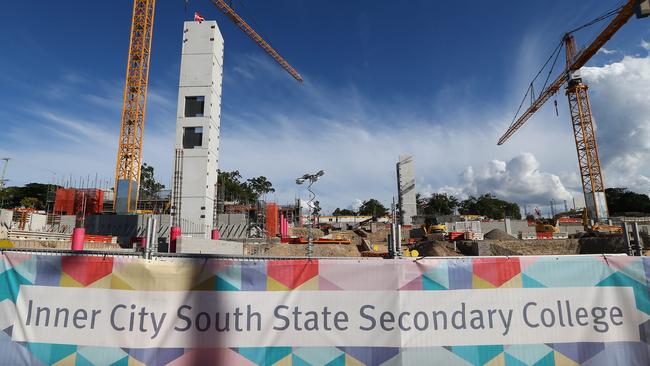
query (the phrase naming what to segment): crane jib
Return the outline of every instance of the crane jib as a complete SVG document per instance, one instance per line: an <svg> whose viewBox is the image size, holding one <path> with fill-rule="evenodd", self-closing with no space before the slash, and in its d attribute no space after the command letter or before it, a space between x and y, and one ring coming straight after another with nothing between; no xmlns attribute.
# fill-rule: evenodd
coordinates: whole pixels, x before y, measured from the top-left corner
<svg viewBox="0 0 650 366"><path fill-rule="evenodd" d="M532 102L529 108L514 122L510 125L508 129L498 141L498 145L502 145L552 96L558 91L567 79L567 70L577 70L584 66L613 35L634 15L634 10L640 0L629 0L620 10L603 31L595 38L593 42L576 55L571 65L565 69L555 82L543 91L538 99Z"/></svg>

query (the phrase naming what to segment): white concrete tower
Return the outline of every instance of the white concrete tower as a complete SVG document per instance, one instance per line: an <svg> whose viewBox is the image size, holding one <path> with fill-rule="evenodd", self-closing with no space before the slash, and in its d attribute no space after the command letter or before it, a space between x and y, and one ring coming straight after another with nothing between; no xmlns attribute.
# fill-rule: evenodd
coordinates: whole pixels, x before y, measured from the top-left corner
<svg viewBox="0 0 650 366"><path fill-rule="evenodd" d="M222 84L224 41L215 21L199 22L184 22L184 26L177 115L175 148L182 149L182 187L180 197L180 218L183 235L190 235L194 237L208 237L213 223L213 211L219 154L220 122L220 112Z"/></svg>
<svg viewBox="0 0 650 366"><path fill-rule="evenodd" d="M409 155L399 155L399 161L396 165L398 190L398 206L400 214L400 224L405 225L412 225L413 217L417 215L417 213L415 179L413 165L413 157Z"/></svg>

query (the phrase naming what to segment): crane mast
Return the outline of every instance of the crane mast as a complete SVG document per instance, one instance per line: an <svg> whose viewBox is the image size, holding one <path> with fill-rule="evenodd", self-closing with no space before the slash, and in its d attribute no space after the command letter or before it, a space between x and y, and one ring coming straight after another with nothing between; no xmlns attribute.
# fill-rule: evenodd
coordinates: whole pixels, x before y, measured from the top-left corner
<svg viewBox="0 0 650 366"><path fill-rule="evenodd" d="M144 129L148 81L155 8L155 0L134 0L130 41L125 84L122 117L119 139L114 196L114 212L119 213L130 213L136 211L139 189L141 163L142 155L142 140Z"/></svg>
<svg viewBox="0 0 650 366"><path fill-rule="evenodd" d="M576 72L569 72L567 76L568 80L566 92L568 100L577 153L582 185L586 206L589 212L589 217L602 221L608 219L608 209L605 197L605 188L599 156L588 91L588 87L582 80ZM570 70L570 65L576 54L575 42L572 35L567 35L565 39L567 70Z"/></svg>

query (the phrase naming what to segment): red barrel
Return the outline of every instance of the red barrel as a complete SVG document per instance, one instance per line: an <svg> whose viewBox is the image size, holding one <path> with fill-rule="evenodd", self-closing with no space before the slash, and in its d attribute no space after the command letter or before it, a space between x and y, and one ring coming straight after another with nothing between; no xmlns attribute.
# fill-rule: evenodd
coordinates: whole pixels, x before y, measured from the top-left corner
<svg viewBox="0 0 650 366"><path fill-rule="evenodd" d="M72 238L72 242L71 249L74 250L84 250L85 230L84 228L74 228L73 231Z"/></svg>
<svg viewBox="0 0 650 366"><path fill-rule="evenodd" d="M214 240L219 240L220 238L220 233L218 229L213 229L211 232L211 239Z"/></svg>
<svg viewBox="0 0 650 366"><path fill-rule="evenodd" d="M170 228L170 239L169 252L172 253L176 253L176 249L177 239L181 234L181 228L175 226Z"/></svg>

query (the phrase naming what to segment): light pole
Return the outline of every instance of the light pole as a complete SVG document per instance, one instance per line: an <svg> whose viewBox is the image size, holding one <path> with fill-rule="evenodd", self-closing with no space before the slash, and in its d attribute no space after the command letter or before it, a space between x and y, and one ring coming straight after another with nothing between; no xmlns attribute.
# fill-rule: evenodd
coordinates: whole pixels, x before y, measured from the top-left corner
<svg viewBox="0 0 650 366"><path fill-rule="evenodd" d="M307 257L311 258L313 254L313 236L312 232L314 216L313 212L314 208L313 202L316 196L314 192L311 190L311 186L321 177L325 174L325 170L321 170L313 174L308 173L296 179L296 184L301 185L306 182L309 182L307 189L310 194L308 203L309 211L309 218L311 222L310 229L308 232L308 236Z"/></svg>

